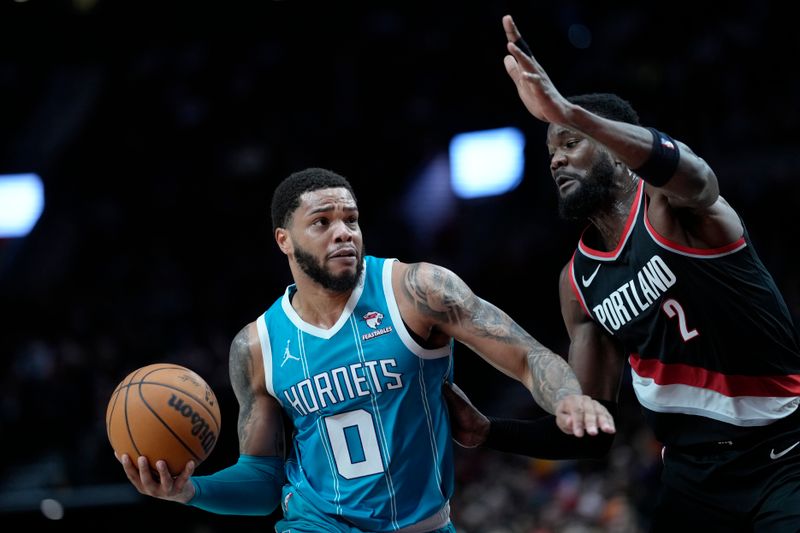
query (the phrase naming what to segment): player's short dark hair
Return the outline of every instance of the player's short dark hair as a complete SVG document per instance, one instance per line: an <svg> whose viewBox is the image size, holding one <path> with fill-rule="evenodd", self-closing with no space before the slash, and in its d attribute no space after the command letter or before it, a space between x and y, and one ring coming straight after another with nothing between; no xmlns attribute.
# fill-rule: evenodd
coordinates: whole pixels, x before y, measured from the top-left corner
<svg viewBox="0 0 800 533"><path fill-rule="evenodd" d="M640 125L638 113L634 109L629 102L614 94L610 93L592 93L567 97L568 101L605 118L637 125Z"/></svg>
<svg viewBox="0 0 800 533"><path fill-rule="evenodd" d="M355 201L355 194L351 185L346 178L330 170L322 168L309 168L293 173L284 179L276 188L273 194L271 205L271 214L273 231L280 227L285 228L289 223L292 215L300 204L300 198L304 193L321 189L334 188L344 188L348 190Z"/></svg>

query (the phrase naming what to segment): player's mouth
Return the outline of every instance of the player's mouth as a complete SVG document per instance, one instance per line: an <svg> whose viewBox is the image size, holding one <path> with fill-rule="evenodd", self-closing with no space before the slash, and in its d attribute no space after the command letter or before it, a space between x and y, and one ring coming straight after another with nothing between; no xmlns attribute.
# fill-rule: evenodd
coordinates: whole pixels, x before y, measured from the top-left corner
<svg viewBox="0 0 800 533"><path fill-rule="evenodd" d="M339 249L328 255L328 260L333 260L347 262L353 262L353 263L357 260L358 256L357 250L353 247L347 246Z"/></svg>
<svg viewBox="0 0 800 533"><path fill-rule="evenodd" d="M555 176L555 181L559 191L562 195L570 189L579 184L579 179L567 174L563 173Z"/></svg>

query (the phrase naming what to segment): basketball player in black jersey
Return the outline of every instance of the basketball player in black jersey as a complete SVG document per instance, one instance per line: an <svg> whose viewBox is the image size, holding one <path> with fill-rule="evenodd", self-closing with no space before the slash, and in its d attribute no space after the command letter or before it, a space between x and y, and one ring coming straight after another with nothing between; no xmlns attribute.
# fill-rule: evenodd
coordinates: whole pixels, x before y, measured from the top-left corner
<svg viewBox="0 0 800 533"><path fill-rule="evenodd" d="M613 411L626 358L630 363L634 390L655 436L663 445L662 493L652 520L652 531L745 531L800 532L800 342L785 301L756 253L741 218L721 195L714 171L686 145L655 129L640 126L637 114L627 102L612 94L593 94L564 99L527 47L510 16L503 21L508 41L505 65L525 106L534 117L548 124L547 144L562 217L590 221L560 276L561 311L570 337L569 359L587 395L606 401ZM469 402L450 393L455 438L465 445L481 445L509 452L554 459L602 455L610 447L613 435L590 439L562 436L546 428L547 421L490 420L467 408Z"/></svg>

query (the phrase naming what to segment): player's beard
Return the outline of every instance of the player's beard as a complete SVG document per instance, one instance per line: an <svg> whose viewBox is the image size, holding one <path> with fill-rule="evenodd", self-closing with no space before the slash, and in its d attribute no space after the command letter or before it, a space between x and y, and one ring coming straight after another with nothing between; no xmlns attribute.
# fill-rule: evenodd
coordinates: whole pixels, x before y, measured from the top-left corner
<svg viewBox="0 0 800 533"><path fill-rule="evenodd" d="M355 272L351 274L346 272L338 276L334 275L326 268L310 253L295 245L294 250L294 257L303 272L326 289L336 292L346 292L354 289L358 282L363 270L364 247L362 246L357 258L356 268Z"/></svg>
<svg viewBox="0 0 800 533"><path fill-rule="evenodd" d="M601 153L598 159L584 178L580 180L577 187L567 195L558 197L558 204L559 214L562 219L580 221L585 220L591 215L613 205L613 198L612 189L614 174L614 168L610 156L605 153Z"/></svg>

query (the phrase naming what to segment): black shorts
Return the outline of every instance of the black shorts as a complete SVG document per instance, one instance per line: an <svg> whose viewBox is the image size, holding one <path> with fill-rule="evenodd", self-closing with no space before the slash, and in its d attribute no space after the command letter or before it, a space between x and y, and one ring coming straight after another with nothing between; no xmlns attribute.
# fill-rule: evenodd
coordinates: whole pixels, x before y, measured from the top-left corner
<svg viewBox="0 0 800 533"><path fill-rule="evenodd" d="M789 419L777 424L775 428L764 428L763 436L744 445L738 442L714 444L694 449L665 448L662 493L651 520L651 532L686 532L690 531L717 532L800 532L800 424L797 416L793 415Z"/></svg>

